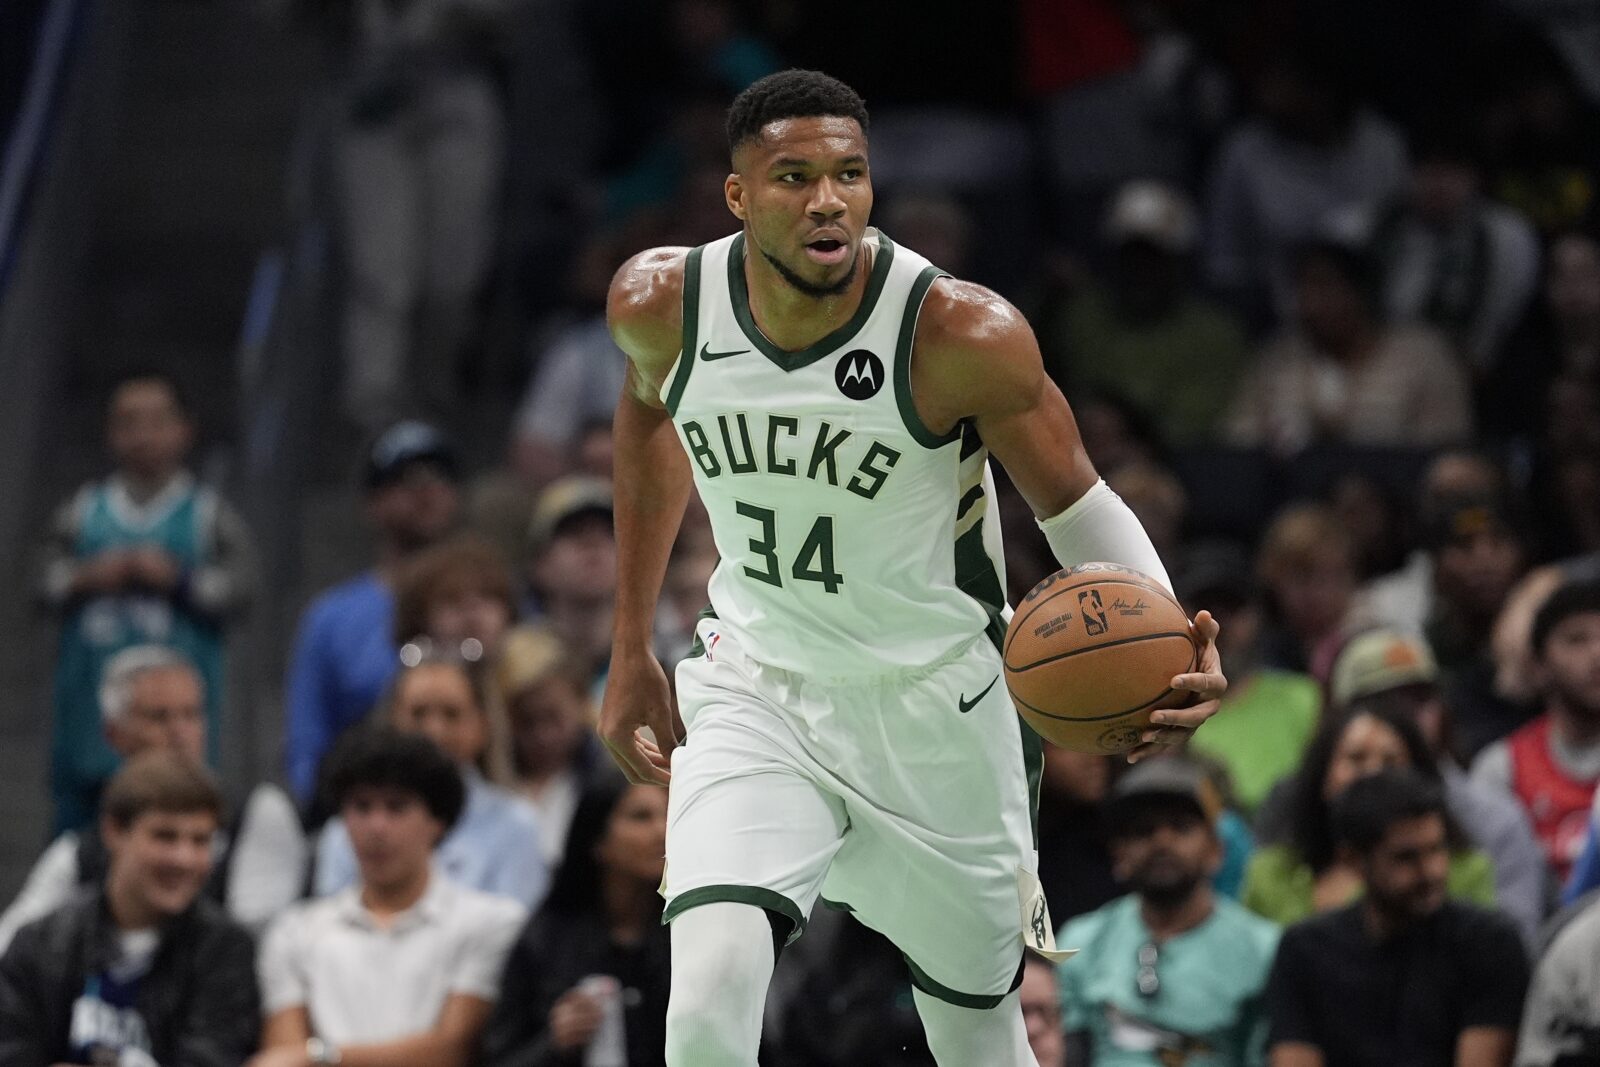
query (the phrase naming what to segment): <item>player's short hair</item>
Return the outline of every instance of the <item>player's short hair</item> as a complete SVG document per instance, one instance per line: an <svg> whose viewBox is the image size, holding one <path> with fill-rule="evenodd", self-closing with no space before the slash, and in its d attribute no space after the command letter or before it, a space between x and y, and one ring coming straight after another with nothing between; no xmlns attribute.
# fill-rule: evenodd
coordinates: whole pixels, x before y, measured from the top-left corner
<svg viewBox="0 0 1600 1067"><path fill-rule="evenodd" d="M144 674L172 670L186 672L198 681L204 694L204 682L193 662L182 652L172 647L155 644L144 644L130 647L119 652L108 661L103 669L98 694L102 722L109 725L124 718L132 706L134 684Z"/></svg>
<svg viewBox="0 0 1600 1067"><path fill-rule="evenodd" d="M1410 769L1390 769L1358 780L1350 785L1333 803L1333 821L1337 841L1363 856L1370 855L1394 825L1400 822L1436 814L1444 821L1448 837L1449 821L1443 790L1439 784Z"/></svg>
<svg viewBox="0 0 1600 1067"><path fill-rule="evenodd" d="M1535 615L1531 629L1531 646L1535 656L1542 659L1549 639L1555 628L1567 619L1575 616L1600 612L1600 581L1568 582L1552 593Z"/></svg>
<svg viewBox="0 0 1600 1067"><path fill-rule="evenodd" d="M384 725L369 725L356 728L342 738L328 759L325 775L326 796L338 810L354 791L361 788L387 788L418 796L433 817L443 824L446 832L457 822L465 803L465 787L458 769L444 753L424 737L404 733Z"/></svg>
<svg viewBox="0 0 1600 1067"><path fill-rule="evenodd" d="M220 820L224 800L215 779L205 768L169 751L151 751L132 758L110 780L101 801L101 814L113 824L124 829L130 826L141 816L152 811L176 814L207 813Z"/></svg>
<svg viewBox="0 0 1600 1067"><path fill-rule="evenodd" d="M792 118L835 116L856 120L865 135L868 128L868 114L863 100L853 89L841 81L819 71L799 69L789 69L766 76L751 84L736 97L728 109L726 131L730 153L746 142L759 138L761 130L769 123Z"/></svg>

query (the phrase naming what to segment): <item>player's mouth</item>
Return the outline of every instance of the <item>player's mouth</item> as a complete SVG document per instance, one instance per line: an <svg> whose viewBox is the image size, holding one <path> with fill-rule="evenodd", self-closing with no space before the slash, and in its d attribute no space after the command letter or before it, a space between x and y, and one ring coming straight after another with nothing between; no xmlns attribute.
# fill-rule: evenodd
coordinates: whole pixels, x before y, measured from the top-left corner
<svg viewBox="0 0 1600 1067"><path fill-rule="evenodd" d="M829 266L835 266L847 261L851 253L850 245L842 236L826 234L814 236L806 241L804 247L807 255L812 261Z"/></svg>

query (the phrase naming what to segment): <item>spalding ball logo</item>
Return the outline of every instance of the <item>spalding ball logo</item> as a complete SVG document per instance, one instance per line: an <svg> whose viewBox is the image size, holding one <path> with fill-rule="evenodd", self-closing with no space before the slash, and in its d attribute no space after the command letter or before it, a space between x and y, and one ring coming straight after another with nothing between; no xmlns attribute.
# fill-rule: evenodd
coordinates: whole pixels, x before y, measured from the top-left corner
<svg viewBox="0 0 1600 1067"><path fill-rule="evenodd" d="M876 395L883 387L885 375L882 362L874 353L863 349L848 351L836 364L835 376L836 384L843 395L854 400L866 400Z"/></svg>

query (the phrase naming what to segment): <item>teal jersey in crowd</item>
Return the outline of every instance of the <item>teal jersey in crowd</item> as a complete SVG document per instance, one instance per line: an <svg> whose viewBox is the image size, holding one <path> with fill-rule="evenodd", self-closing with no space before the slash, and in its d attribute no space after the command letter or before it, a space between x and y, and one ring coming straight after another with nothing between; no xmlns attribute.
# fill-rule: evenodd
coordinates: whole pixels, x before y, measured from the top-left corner
<svg viewBox="0 0 1600 1067"><path fill-rule="evenodd" d="M1263 992L1279 938L1279 928L1220 895L1211 916L1195 928L1159 944L1154 952L1154 992L1140 993L1141 953L1153 940L1141 917L1138 898L1130 894L1066 923L1057 935L1057 946L1081 950L1060 966L1064 1029L1088 1032L1094 1067L1240 1067L1264 1063L1267 1028Z"/></svg>

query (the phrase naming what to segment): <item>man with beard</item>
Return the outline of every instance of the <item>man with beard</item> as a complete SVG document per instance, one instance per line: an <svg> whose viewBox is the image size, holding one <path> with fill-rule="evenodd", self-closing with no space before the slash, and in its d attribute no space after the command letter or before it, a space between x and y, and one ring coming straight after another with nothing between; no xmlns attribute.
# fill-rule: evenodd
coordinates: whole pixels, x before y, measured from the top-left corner
<svg viewBox="0 0 1600 1067"><path fill-rule="evenodd" d="M1263 987L1278 938L1278 928L1214 892L1210 882L1223 857L1216 826L1221 801L1200 767L1177 756L1138 765L1118 782L1108 806L1115 874L1132 891L1093 912L1068 922L1057 935L1058 943L1080 947L1079 955L1060 966L1064 1028L1088 1053L1068 1059L1101 1067L1218 1067L1261 1063L1266 1035Z"/></svg>
<svg viewBox="0 0 1600 1067"><path fill-rule="evenodd" d="M1500 914L1446 898L1449 838L1444 798L1438 788L1410 770L1388 770L1356 782L1337 800L1333 815L1336 838L1365 881L1366 895L1355 903L1288 928L1283 937L1268 987L1272 1067L1389 1067L1394 1064L1509 1067L1523 996L1528 984L1528 964L1514 925Z"/></svg>
<svg viewBox="0 0 1600 1067"><path fill-rule="evenodd" d="M1527 811L1553 872L1564 881L1583 850L1592 802L1600 775L1600 582L1572 583L1554 592L1534 617L1531 642L1538 683L1544 694L1544 713L1508 737L1484 750L1473 764L1472 779L1515 798Z"/></svg>

